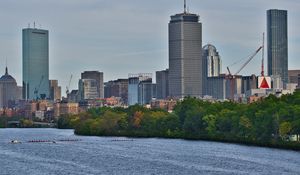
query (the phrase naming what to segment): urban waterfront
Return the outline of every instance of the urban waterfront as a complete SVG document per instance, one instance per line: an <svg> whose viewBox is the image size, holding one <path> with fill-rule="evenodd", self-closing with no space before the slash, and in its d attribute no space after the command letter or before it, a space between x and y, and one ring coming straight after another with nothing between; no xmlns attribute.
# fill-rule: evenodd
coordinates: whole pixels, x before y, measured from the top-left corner
<svg viewBox="0 0 300 175"><path fill-rule="evenodd" d="M242 146L241 145L221 143L201 141L190 141L175 139L136 139L116 137L87 137L74 135L73 130L43 129L0 129L0 174L300 174L300 152L282 150L266 148ZM31 140L55 140L57 143L27 143ZM11 144L10 141L16 139L22 142L21 144ZM74 141L60 141L58 140L76 140Z"/></svg>

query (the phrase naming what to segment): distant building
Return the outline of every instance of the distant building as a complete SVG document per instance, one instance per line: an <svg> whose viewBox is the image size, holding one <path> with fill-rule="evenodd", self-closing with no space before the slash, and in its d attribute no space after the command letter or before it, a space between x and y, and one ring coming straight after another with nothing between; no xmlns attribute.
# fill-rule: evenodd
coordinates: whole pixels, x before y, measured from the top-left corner
<svg viewBox="0 0 300 175"><path fill-rule="evenodd" d="M129 74L128 85L128 105L143 104L143 99L147 98L145 93L144 92L145 89L149 89L148 87L149 83L152 84L152 74L150 73L142 73L138 74ZM142 83L143 82L145 83ZM152 88L151 89L152 91Z"/></svg>
<svg viewBox="0 0 300 175"><path fill-rule="evenodd" d="M207 84L206 95L213 97L214 99L223 100L227 99L229 95L228 86L228 81L225 76L226 75L220 75L222 76L212 77L208 77L206 82Z"/></svg>
<svg viewBox="0 0 300 175"><path fill-rule="evenodd" d="M158 71L156 71L156 98L159 99L164 99L168 97L169 95L169 71L167 68L166 70Z"/></svg>
<svg viewBox="0 0 300 175"><path fill-rule="evenodd" d="M141 105L150 104L151 100L156 97L156 84L154 84L152 83L152 79L148 79L140 82L138 88L138 103Z"/></svg>
<svg viewBox="0 0 300 175"><path fill-rule="evenodd" d="M13 107L13 106L15 102L18 98L18 93L17 95L18 89L17 83L16 81L12 76L8 74L8 69L6 66L5 73L0 79L0 108L9 108Z"/></svg>
<svg viewBox="0 0 300 175"><path fill-rule="evenodd" d="M49 82L50 88L49 86L50 92L50 100L57 101L57 100L61 100L61 86L58 86L58 80L49 80Z"/></svg>
<svg viewBox="0 0 300 175"><path fill-rule="evenodd" d="M221 74L219 75L221 76L213 77L208 77L207 80L207 94L205 94L212 97L215 99L220 100L224 100L228 99L238 101L238 98L241 98L248 91L252 89L257 89L257 77L254 75L250 76L246 76L236 75L234 79L230 79L227 75Z"/></svg>
<svg viewBox="0 0 300 175"><path fill-rule="evenodd" d="M300 70L288 70L289 83L298 83L298 79L300 74Z"/></svg>
<svg viewBox="0 0 300 175"><path fill-rule="evenodd" d="M49 45L48 30L45 30L33 28L27 28L22 30L22 34L23 40L22 38L23 72L23 99L30 100L40 98L49 98Z"/></svg>
<svg viewBox="0 0 300 175"><path fill-rule="evenodd" d="M104 89L103 76L103 72L95 71L86 71L82 73L81 74L81 79L92 79L96 80L96 84L98 95L97 99L98 98L104 98Z"/></svg>
<svg viewBox="0 0 300 175"><path fill-rule="evenodd" d="M248 91L252 89L257 89L258 87L258 80L256 76L254 75L250 75L252 76L243 76L242 79L242 89L241 93L244 94Z"/></svg>
<svg viewBox="0 0 300 175"><path fill-rule="evenodd" d="M99 94L97 81L94 79L81 79L80 78L78 86L79 88L78 94L79 92L79 101L82 101L91 99L95 99L99 98Z"/></svg>
<svg viewBox="0 0 300 175"><path fill-rule="evenodd" d="M67 95L67 101L70 102L75 102L73 103L78 102L79 102L79 97L80 99L79 94L80 96L79 91L80 90L73 90L68 94Z"/></svg>
<svg viewBox="0 0 300 175"><path fill-rule="evenodd" d="M171 100L165 99L155 99L157 100L152 100L151 103L151 108L154 109L164 109L170 112L173 111L174 108L177 103L177 101L175 100L169 99Z"/></svg>
<svg viewBox="0 0 300 175"><path fill-rule="evenodd" d="M221 59L218 52L217 51L216 47L210 44L208 44L203 47L202 55L204 62L206 62L205 66L206 64L207 77L215 77L220 75L222 70L222 66Z"/></svg>
<svg viewBox="0 0 300 175"><path fill-rule="evenodd" d="M120 97L123 102L123 104L127 104L128 102L128 79L117 79L119 80L110 81L105 83L104 86L104 96L105 98L116 97Z"/></svg>
<svg viewBox="0 0 300 175"><path fill-rule="evenodd" d="M183 13L178 14L171 16L171 19L169 23L169 96L177 98L182 98L186 96L201 97L203 96L203 82L206 77L204 75L202 55L202 25L199 21L199 16L195 14L188 13L185 8Z"/></svg>
<svg viewBox="0 0 300 175"><path fill-rule="evenodd" d="M78 114L79 112L79 105L78 103L74 103L70 102L71 103L56 103L54 106L54 116L57 117L64 115L73 114Z"/></svg>
<svg viewBox="0 0 300 175"><path fill-rule="evenodd" d="M267 46L268 58L268 75L271 76L276 77L277 81L278 76L280 77L284 85L289 82L288 81L288 19L287 10L282 10L272 9L267 11L267 42L268 48Z"/></svg>

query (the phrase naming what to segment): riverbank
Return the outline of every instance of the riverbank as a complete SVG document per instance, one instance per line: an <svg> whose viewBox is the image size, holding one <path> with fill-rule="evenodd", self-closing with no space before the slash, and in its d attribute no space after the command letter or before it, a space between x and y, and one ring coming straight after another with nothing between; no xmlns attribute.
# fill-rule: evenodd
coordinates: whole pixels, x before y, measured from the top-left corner
<svg viewBox="0 0 300 175"><path fill-rule="evenodd" d="M79 133L77 133L74 129L74 134L81 136L88 136L109 137L118 137L139 138L149 138L170 139L179 139L193 141L207 141L223 143L238 144L246 146L264 147L267 148L274 148L278 149L287 150L300 151L300 143L298 142L281 142L273 140L272 142L258 142L246 140L238 139L228 139L213 137L193 137L173 136L158 136L152 135L154 136L142 134L131 134L117 133L109 135L83 135Z"/></svg>

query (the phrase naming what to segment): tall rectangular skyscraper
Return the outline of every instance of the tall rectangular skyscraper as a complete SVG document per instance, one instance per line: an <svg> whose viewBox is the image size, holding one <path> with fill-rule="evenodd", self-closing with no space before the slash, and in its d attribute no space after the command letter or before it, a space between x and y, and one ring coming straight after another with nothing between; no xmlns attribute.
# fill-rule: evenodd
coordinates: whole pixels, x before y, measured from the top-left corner
<svg viewBox="0 0 300 175"><path fill-rule="evenodd" d="M268 56L268 74L269 76L280 77L284 84L289 82L288 81L288 27L287 10L282 10L272 9L267 11L267 40L268 48L267 46Z"/></svg>
<svg viewBox="0 0 300 175"><path fill-rule="evenodd" d="M33 28L27 28L22 30L22 46L23 68L23 99L30 100L40 98L49 98L49 45L48 30L39 29Z"/></svg>
<svg viewBox="0 0 300 175"><path fill-rule="evenodd" d="M199 21L199 15L189 13L185 11L182 13L171 16L171 19L169 23L169 96L172 97L182 98L186 96L201 97L203 94L203 90L202 86L204 78L203 76L202 61L202 25Z"/></svg>

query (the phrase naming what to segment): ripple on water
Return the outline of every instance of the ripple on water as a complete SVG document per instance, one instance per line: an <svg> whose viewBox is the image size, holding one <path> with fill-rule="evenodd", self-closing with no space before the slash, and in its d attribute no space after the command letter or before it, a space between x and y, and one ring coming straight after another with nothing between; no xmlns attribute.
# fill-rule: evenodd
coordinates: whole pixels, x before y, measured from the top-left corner
<svg viewBox="0 0 300 175"><path fill-rule="evenodd" d="M98 137L89 137L75 136L72 130L44 129L0 129L0 174L44 174L48 175L53 174L156 174L243 174L300 174L300 152L265 148L241 146L240 145L201 141L190 141L171 139L135 139L128 141L124 138ZM73 139L80 139L80 141L69 142L45 143L23 143L29 140L37 140L35 139L46 140ZM21 144L9 144L10 139L17 139L24 142Z"/></svg>

